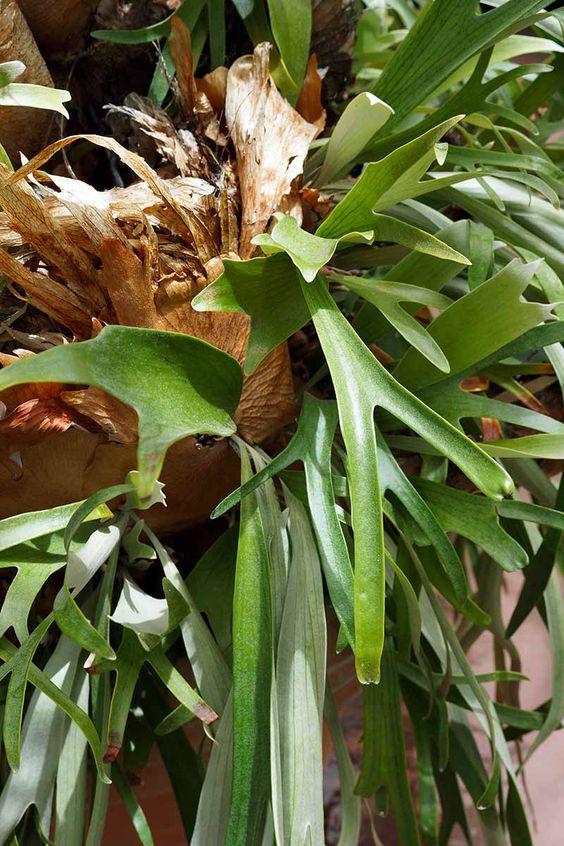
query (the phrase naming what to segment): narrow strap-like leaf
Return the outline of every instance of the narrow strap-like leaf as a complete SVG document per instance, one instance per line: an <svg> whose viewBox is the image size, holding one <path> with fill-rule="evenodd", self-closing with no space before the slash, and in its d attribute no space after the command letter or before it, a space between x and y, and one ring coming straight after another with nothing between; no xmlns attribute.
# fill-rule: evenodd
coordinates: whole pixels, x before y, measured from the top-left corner
<svg viewBox="0 0 564 846"><path fill-rule="evenodd" d="M270 781L269 733L270 687L273 647L269 557L257 497L253 493L242 501L233 608L233 782L231 807L226 846L261 846ZM250 472L250 461L244 450L241 455L242 467L242 480L246 481Z"/></svg>

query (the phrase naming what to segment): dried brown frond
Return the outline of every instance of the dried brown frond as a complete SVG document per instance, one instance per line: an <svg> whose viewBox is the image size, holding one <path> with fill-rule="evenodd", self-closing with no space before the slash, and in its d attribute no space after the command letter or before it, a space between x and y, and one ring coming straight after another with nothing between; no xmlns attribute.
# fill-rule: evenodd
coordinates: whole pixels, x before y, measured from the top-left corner
<svg viewBox="0 0 564 846"><path fill-rule="evenodd" d="M296 111L308 122L315 125L317 129L316 135L318 135L323 131L326 121L326 113L322 104L322 76L319 71L317 58L315 54L312 54L309 59L303 84L296 103Z"/></svg>
<svg viewBox="0 0 564 846"><path fill-rule="evenodd" d="M0 62L20 60L27 68L17 82L30 83L53 87L53 82L44 60L16 0L0 0ZM34 153L49 140L50 129L53 125L53 113L47 111L14 106L2 108L0 128L0 140L12 161L16 162L20 151L29 156Z"/></svg>
<svg viewBox="0 0 564 846"><path fill-rule="evenodd" d="M280 205L285 196L290 193L294 180L301 175L308 147L316 132L316 128L303 119L280 95L269 74L269 44L259 44L252 55L240 58L230 68L227 79L226 119L236 153L242 207L239 251L241 258L246 259L253 254L252 238L265 230L273 213Z"/></svg>
<svg viewBox="0 0 564 846"><path fill-rule="evenodd" d="M304 205L311 211L323 202L317 194L302 194L301 173L308 145L318 130L283 100L270 79L268 68L269 45L259 45L252 56L239 59L229 71L221 69L195 82L186 27L177 21L170 49L176 54L181 111L174 119L146 99L131 95L123 107L110 109L123 124L121 133L143 156L111 138L95 135L72 136L53 143L13 173L0 170L0 269L14 295L51 320L38 335L59 342L58 325L67 341L92 338L107 322L184 332L214 344L243 362L250 321L244 314L195 313L190 304L195 294L223 272L223 258L247 258L252 252L251 238L267 228L273 212L281 208L301 218ZM96 388L56 385L51 396L32 385L24 397L1 397L7 409L0 430L6 449L19 452L21 479L7 478L0 488L0 515L46 506L82 497L93 490L121 480L135 465L137 422L133 411ZM155 518L170 529L205 516L236 479L237 462L226 444L220 442L199 451L190 438L174 448L164 470L169 509ZM294 413L293 383L287 347L282 344L245 383L236 419L242 437L259 442L275 433ZM80 138L112 152L133 171L137 181L126 187L100 191L82 181L44 172L44 167L53 155ZM311 81L307 101L313 118L319 93ZM40 506L36 489L38 473L44 481ZM52 460L58 450L65 450L64 462ZM5 333L11 348L17 339Z"/></svg>
<svg viewBox="0 0 564 846"><path fill-rule="evenodd" d="M69 49L75 49L79 40L88 32L93 11L93 4L87 0L18 0L19 5L31 29L38 44L46 56Z"/></svg>

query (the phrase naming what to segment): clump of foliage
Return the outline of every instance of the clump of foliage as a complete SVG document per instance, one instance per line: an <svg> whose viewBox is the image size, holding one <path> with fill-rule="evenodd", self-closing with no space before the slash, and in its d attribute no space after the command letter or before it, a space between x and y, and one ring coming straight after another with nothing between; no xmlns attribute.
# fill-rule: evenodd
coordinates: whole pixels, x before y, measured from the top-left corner
<svg viewBox="0 0 564 846"><path fill-rule="evenodd" d="M11 304L2 329L0 460L12 479L0 504L0 566L12 574L0 613L0 696L4 763L0 800L0 844L28 843L35 834L66 846L96 846L102 840L111 780L117 786L143 845L154 840L126 774L141 769L155 743L168 773L188 842L197 846L320 846L325 843L323 795L324 724L332 739L340 780L342 846L359 844L363 811L392 814L399 844L448 844L457 826L472 844L467 805L473 802L488 843L532 844L521 780L525 760L562 725L564 614L559 578L564 520L562 391L564 380L562 157L564 10L537 0L393 0L366 3L358 20L351 82L325 119L317 62L310 57L311 2L233 2L256 49L223 69L228 39L222 3L179 3L169 17L143 29L94 31L95 38L126 44L160 41L162 53L148 94L111 107L143 140L149 162L114 139L90 135L57 141L15 171L1 164L0 270ZM513 635L536 609L548 630L553 658L553 695L533 711L519 706L523 677ZM65 147L86 140L110 151L134 172L136 181L104 191L41 167ZM349 662L364 706L360 772L351 763L330 672L335 651ZM82 465L64 452L77 428L106 447L99 483L69 504L68 470ZM165 532L194 521L193 499L210 497L215 539L193 567L185 567L181 536ZM60 505L41 500L46 452L57 455ZM491 671L476 675L467 651L482 635L492 636ZM518 600L507 622L500 606L506 572L524 575ZM172 462L183 480L174 494L174 526L163 517ZM290 359L298 402L292 415ZM414 747L414 773L408 769L407 745ZM228 474L235 458L241 486Z"/></svg>

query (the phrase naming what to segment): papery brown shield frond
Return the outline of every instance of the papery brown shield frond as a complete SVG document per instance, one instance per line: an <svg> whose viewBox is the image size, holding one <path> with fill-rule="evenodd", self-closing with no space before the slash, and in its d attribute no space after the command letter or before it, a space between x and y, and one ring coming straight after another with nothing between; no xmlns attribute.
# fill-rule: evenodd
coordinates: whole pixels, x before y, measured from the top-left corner
<svg viewBox="0 0 564 846"><path fill-rule="evenodd" d="M133 212L133 219L138 220L142 227L136 238L137 251L114 219L109 208L102 208L83 198L70 195L64 184L59 181L57 198L71 213L89 240L88 249L101 259L102 266L97 275L97 285L108 293L118 323L126 325L159 329L160 323L156 310L152 285L152 272L156 267L156 256L157 252L156 237L147 219L137 212ZM105 296L100 303L106 305Z"/></svg>
<svg viewBox="0 0 564 846"><path fill-rule="evenodd" d="M31 383L17 386L7 389L2 392L2 402L5 407L7 412L11 413L17 406L30 400L42 399L47 400L59 397L62 387L60 383ZM18 360L19 356L0 355L0 362L2 366L6 366Z"/></svg>
<svg viewBox="0 0 564 846"><path fill-rule="evenodd" d="M72 139L66 139L53 145L10 177L4 173L0 188L0 196L8 222L48 265L51 273L64 279L74 297L65 298L62 294L66 289L53 279L46 277L45 290L40 287L38 277L7 253L3 255L4 272L25 291L27 299L69 328L80 337L89 337L91 318L102 316L104 320L152 328L161 327L161 320L155 308L153 283L157 285L158 245L148 217L144 218L135 204L146 191L123 191L126 196L110 192L98 192L83 183L56 177L52 180L58 189L56 193L46 185L40 189L49 195L47 202L27 180L50 156ZM219 251L211 215L207 184L202 181L191 182L184 196L177 182L172 187L140 158L110 139L88 135L90 140L115 152L145 181L145 188L152 194L144 201L155 222L170 228L172 235L194 245L195 255L199 257L201 275L205 263ZM131 225L129 233L125 233L114 218L122 214ZM83 237L75 241L72 230L78 226ZM61 216L61 207L68 212L69 217ZM112 208L112 200L116 200L116 209ZM110 304L115 314L107 311Z"/></svg>
<svg viewBox="0 0 564 846"><path fill-rule="evenodd" d="M22 446L20 450L22 468L19 480L14 477L13 468L0 465L0 514L4 517L28 511L38 510L80 500L101 489L123 481L128 472L136 468L136 444L109 443L105 434L96 434L76 428L70 428L66 432L49 435L39 443ZM176 444L170 449L160 479L165 485L167 508L158 505L145 512L144 517L155 531L173 531L207 518L212 510L222 497L238 484L239 462L236 454L226 441L218 442L208 448L198 449L192 437Z"/></svg>
<svg viewBox="0 0 564 846"><path fill-rule="evenodd" d="M326 113L323 107L321 98L322 90L322 77L318 69L318 64L316 55L312 54L308 61L306 72L300 93L296 102L296 111L307 121L311 124L315 125L317 129L316 135L318 135L323 131L326 121Z"/></svg>
<svg viewBox="0 0 564 846"><path fill-rule="evenodd" d="M10 447L17 448L21 442L28 441L35 442L40 435L49 432L62 432L67 430L73 423L77 422L72 410L65 407L58 397L44 399L40 398L34 398L22 403L18 406L0 422L0 441L7 439L10 443Z"/></svg>
<svg viewBox="0 0 564 846"><path fill-rule="evenodd" d="M88 418L82 416L80 412L64 401L62 394L64 386L58 383L32 383L18 386L2 392L0 423L0 463L9 473L11 477L20 478L21 474L10 459L11 454L18 452L24 447L43 442L46 435L65 432L73 425L82 425L88 422ZM17 356L3 357L2 365L6 366L17 360Z"/></svg>
<svg viewBox="0 0 564 846"><path fill-rule="evenodd" d="M171 32L169 40L169 47L176 71L176 76L180 103L187 117L191 118L195 111L197 94L198 94L195 83L190 33L189 29L176 15L171 22Z"/></svg>
<svg viewBox="0 0 564 846"><path fill-rule="evenodd" d="M296 412L296 406L287 345L283 344L271 352L257 370L244 380L243 390L236 416L239 433L248 441L258 443L275 434L284 425L292 420Z"/></svg>
<svg viewBox="0 0 564 846"><path fill-rule="evenodd" d="M86 0L18 0L19 4L39 46L46 55L51 55L61 52L66 49L76 49L79 39L88 32L91 17L93 13L94 4Z"/></svg>
<svg viewBox="0 0 564 846"><path fill-rule="evenodd" d="M51 279L46 275L31 271L7 252L0 249L0 270L7 278L7 285L17 297L31 303L46 314L52 317L80 338L88 338L90 334L91 321L89 311L83 302L70 290L65 286Z"/></svg>
<svg viewBox="0 0 564 846"><path fill-rule="evenodd" d="M24 348L14 350L15 356L22 357L36 353L64 343L68 342L67 337L61 332L54 332L44 329L35 332L29 331L21 331L11 327L7 327L5 331L7 336L18 343L24 344ZM0 354L0 363L3 363L2 354Z"/></svg>
<svg viewBox="0 0 564 846"><path fill-rule="evenodd" d="M228 68L222 66L216 68L212 71L203 77L195 79L196 86L199 92L205 94L215 114L218 118L222 118L225 113L225 104L227 85Z"/></svg>
<svg viewBox="0 0 564 846"><path fill-rule="evenodd" d="M166 211L166 202L156 195L145 182L137 182L124 188L116 188L104 191L98 191L80 180L45 174L41 171L35 171L35 177L42 183L51 182L57 186L58 192L50 192L47 186L43 186L45 195L42 199L43 205L64 233L78 247L88 250L89 240L73 213L69 210L71 202L108 210L117 218L137 218L140 212L145 213L153 225L164 222L166 217L171 218L171 213ZM202 179L190 177L173 177L166 180L166 184L176 203L188 212L199 204L201 198L214 192L214 186ZM26 243L25 238L12 227L11 218L4 212L0 212L0 247L7 249L21 247ZM66 200L66 205L60 201L64 195Z"/></svg>
<svg viewBox="0 0 564 846"><path fill-rule="evenodd" d="M97 287L108 293L117 322L126 325L153 328L159 328L160 324L155 305L152 278L157 265L158 248L155 234L147 218L133 206L129 212L129 223L136 223L135 242L128 238L113 216L111 206L105 204L103 196L100 203L99 193L79 182L78 189L73 180L53 179L59 191L53 197L67 208L88 239L86 251L101 259L102 267L96 274ZM104 295L101 299L101 308L107 303Z"/></svg>
<svg viewBox="0 0 564 846"><path fill-rule="evenodd" d="M202 135L216 142L224 144L226 140L221 134L216 114L206 95L199 90L194 75L190 31L184 22L176 15L171 22L171 33L168 44L176 70L176 78L180 102L188 125L188 132L192 129L197 130ZM205 148L196 143L191 145L196 159L192 166L202 173L205 162L199 162L198 158L205 158Z"/></svg>
<svg viewBox="0 0 564 846"><path fill-rule="evenodd" d="M263 43L256 47L253 55L240 58L230 68L227 76L226 121L236 151L241 200L241 226L239 252L242 259L250 257L253 251L251 240L257 234L264 232L273 213L279 208L283 197L289 193L296 177L300 176L309 145L316 133L316 127L308 123L281 97L270 76L269 69L270 45Z"/></svg>
<svg viewBox="0 0 564 846"><path fill-rule="evenodd" d="M100 257L102 261L102 281L110 296L117 320L121 325L125 325L157 329L164 328L161 320L157 312L151 280L151 267L146 254L144 259L139 258L131 247L108 237L100 242Z"/></svg>
<svg viewBox="0 0 564 846"><path fill-rule="evenodd" d="M53 81L28 25L16 0L0 0L0 62L20 60L27 68L17 82L30 83L53 87ZM0 130L0 140L13 162L17 162L19 151L31 155L48 141L50 129L53 125L53 114L47 111L21 107L2 107Z"/></svg>
<svg viewBox="0 0 564 846"><path fill-rule="evenodd" d="M137 416L133 409L95 386L81 390L63 390L60 395L62 402L67 406L84 416L89 418L108 434L110 440L125 444L132 444L136 443L138 435Z"/></svg>
<svg viewBox="0 0 564 846"><path fill-rule="evenodd" d="M333 195L325 194L321 193L318 189L305 187L301 190L300 194L302 203L302 209L303 223L304 227L310 231L316 229L320 221L329 214L333 207Z"/></svg>

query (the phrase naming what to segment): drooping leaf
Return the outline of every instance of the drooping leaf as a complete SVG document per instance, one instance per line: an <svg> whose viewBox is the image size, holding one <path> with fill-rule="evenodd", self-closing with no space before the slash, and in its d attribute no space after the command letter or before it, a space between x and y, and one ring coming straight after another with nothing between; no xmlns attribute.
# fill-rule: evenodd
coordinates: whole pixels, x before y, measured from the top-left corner
<svg viewBox="0 0 564 846"><path fill-rule="evenodd" d="M49 614L32 632L10 660L3 664L0 668L0 680L10 673L3 722L3 735L5 754L11 769L19 769L20 762L21 728L25 695L29 671L34 655L53 620L53 615Z"/></svg>
<svg viewBox="0 0 564 846"><path fill-rule="evenodd" d="M253 240L271 255L266 259L257 258L243 263L225 260L224 273L194 298L191 305L198 311L245 312L251 315L251 328L243 372L252 373L269 352L305 324L310 318L298 284L299 277L294 269L279 252L286 251L295 265L308 281L312 280L319 269L331 259L340 242L344 240L361 240L370 233L350 233L340 238L321 238L301 230L291 216L280 218L270 235L259 236ZM468 261L460 252L430 235L386 215L370 214L370 225L378 238L398 241L424 253L462 264ZM417 340L431 350L431 354L446 366L432 340L425 336L425 331L401 309L382 297L388 316L393 312L395 324L405 329L410 341ZM431 292L425 296L413 286L406 287L401 292L411 294L418 303L424 301L435 306L440 296ZM351 287L365 285L364 281L351 277L339 277L339 281ZM277 301L277 309L272 309L272 301ZM440 299L441 306L445 306L448 301ZM360 293L370 296L367 288Z"/></svg>
<svg viewBox="0 0 564 846"><path fill-rule="evenodd" d="M392 148L406 143L425 132L438 122L463 114L467 115L466 122L491 129L493 125L488 115L501 115L510 122L534 132L535 128L534 124L515 110L499 104L493 96L498 89L529 72L534 73L546 73L550 71L550 66L537 64L519 65L498 74L490 74L488 70L493 52L490 48L482 53L475 65L471 76L461 88L455 88L454 93L429 113L425 118L390 135L385 132L380 134L387 137L375 138L365 149L359 158L369 161L373 160ZM446 80L444 88L450 88L450 80Z"/></svg>
<svg viewBox="0 0 564 846"><path fill-rule="evenodd" d="M266 254L275 254L282 251L286 252L305 280L311 283L320 269L330 261L339 245L357 242L371 242L374 237L380 241L389 241L398 243L415 250L437 256L446 260L455 260L463 264L470 263L466 258L433 236L405 222L392 217L374 212L371 217L371 230L366 232L350 232L342 235L338 238L327 238L309 233L299 227L295 218L290 215L274 214L277 221L271 233L254 236L253 243L260 246Z"/></svg>
<svg viewBox="0 0 564 846"><path fill-rule="evenodd" d="M108 733L105 760L110 763L115 760L122 746L125 727L135 688L143 665L147 661L160 679L178 701L206 724L212 723L218 716L188 683L168 659L161 646L155 646L149 652L142 646L136 634L128 628L124 628L121 642L116 654L116 660L112 662L96 662L94 666L98 672L110 669L116 673L117 677L112 696L110 712L108 720Z"/></svg>
<svg viewBox="0 0 564 846"><path fill-rule="evenodd" d="M394 328L416 349L443 372L449 372L450 366L446 357L438 344L427 331L425 327L399 305L404 302L412 302L442 309L447 308L451 301L443 295L417 286L389 281L378 281L346 276L332 276L338 281L376 307Z"/></svg>
<svg viewBox="0 0 564 846"><path fill-rule="evenodd" d="M67 555L67 567L65 573L65 587L75 595L81 591L109 558L120 542L123 526L123 518L114 522L97 526L88 536L85 542L81 546L71 549Z"/></svg>
<svg viewBox="0 0 564 846"><path fill-rule="evenodd" d="M407 576L399 565L390 554L386 553L387 562L393 574L393 580L394 600L396 604L396 608L398 627L398 646L402 640L401 646L404 653L410 654L412 648L417 656L421 651L421 618L416 590ZM404 630L400 635L402 606L407 620Z"/></svg>
<svg viewBox="0 0 564 846"><path fill-rule="evenodd" d="M401 711L400 689L391 639L387 639L383 654L382 668L383 673L380 685L368 687L364 690L364 749L361 773L355 791L362 796L371 796L384 785L387 789L400 843L404 846L418 846L419 840L414 809L407 776L407 759Z"/></svg>
<svg viewBox="0 0 564 846"><path fill-rule="evenodd" d="M61 631L88 651L108 660L115 660L115 652L108 642L89 621L74 599L66 585L64 585L55 599L53 606L54 618Z"/></svg>
<svg viewBox="0 0 564 846"><path fill-rule="evenodd" d="M466 610L469 593L469 589L465 572L455 550L432 511L401 468L381 435L377 433L379 474L382 491L399 500L407 512L433 547L451 589L445 592L444 585L441 585L442 591L456 607Z"/></svg>
<svg viewBox="0 0 564 846"><path fill-rule="evenodd" d="M344 536L335 511L335 495L331 473L331 450L337 422L337 410L335 404L321 401L309 394L305 394L297 430L287 447L274 458L269 464L227 497L217 507L211 516L219 516L258 488L263 482L277 474L296 461L303 460L307 487L307 497L325 578L333 606L350 645L354 650L353 583L353 572Z"/></svg>
<svg viewBox="0 0 564 846"><path fill-rule="evenodd" d="M105 773L102 761L103 752L99 737L93 723L87 713L80 708L55 684L51 680L46 673L39 669L32 663L29 669L29 681L39 691L44 694L76 724L86 738L91 749L96 766L99 780L108 784L111 782ZM16 653L14 647L3 639L0 643L0 656L6 661Z"/></svg>
<svg viewBox="0 0 564 846"><path fill-rule="evenodd" d="M14 546L0 554L0 567L17 568L16 574L12 579L0 610L0 635L4 635L11 626L19 642L23 643L28 635L28 620L30 611L36 596L51 575L66 565L66 557L60 534L47 535L47 543L35 544L31 542Z"/></svg>
<svg viewBox="0 0 564 846"><path fill-rule="evenodd" d="M311 283L320 269L329 262L341 242L363 242L370 243L372 239L372 232L349 232L338 238L322 238L301 229L293 216L276 213L274 216L277 222L270 233L261 234L253 237L253 244L261 246L263 252L269 255L285 252L296 266L305 280Z"/></svg>
<svg viewBox="0 0 564 846"><path fill-rule="evenodd" d="M221 717L202 788L192 842L192 846L225 846L230 817L233 783L233 714L232 695L230 695L224 712Z"/></svg>
<svg viewBox="0 0 564 846"><path fill-rule="evenodd" d="M451 706L451 721L449 727L449 757L451 767L459 776L475 804L480 809L484 827L489 832L492 840L501 844L504 840L502 824L496 809L491 802L486 808L482 803L482 798L489 788L488 775L480 756L476 743L467 721L466 715L463 709L456 706Z"/></svg>
<svg viewBox="0 0 564 846"><path fill-rule="evenodd" d="M279 632L286 595L288 575L290 564L290 548L291 544L288 532L288 509L282 510L280 500L273 481L270 479L257 490L257 495L270 556L273 626L275 641ZM261 448L246 446L255 470L259 472L269 465L271 459Z"/></svg>
<svg viewBox="0 0 564 846"><path fill-rule="evenodd" d="M338 712L331 689L326 685L324 715L330 731L333 743L339 776L341 803L341 825L338 846L356 846L360 834L361 818L361 799L353 793L357 775L350 758Z"/></svg>
<svg viewBox="0 0 564 846"><path fill-rule="evenodd" d="M179 705L174 710L167 714L155 728L155 734L160 737L168 735L182 728L194 719L194 715L185 705Z"/></svg>
<svg viewBox="0 0 564 846"><path fill-rule="evenodd" d="M241 516L233 608L233 783L227 842L232 846L261 846L270 782L269 738L270 680L273 654L269 560L257 498L255 493L242 501ZM249 474L249 458L242 452L242 478L244 482Z"/></svg>
<svg viewBox="0 0 564 846"><path fill-rule="evenodd" d="M167 448L182 438L200 433L226 437L235 431L231 416L238 401L241 388L241 373L238 364L229 356L204 342L185 335L119 326L108 326L92 340L55 347L31 358L25 358L3 369L0 375L0 390L29 382L63 381L100 387L136 409L139 419L138 467L139 471L138 487L141 498L149 497L162 466Z"/></svg>
<svg viewBox="0 0 564 846"><path fill-rule="evenodd" d="M564 434L538 434L528 436L492 441L488 443L484 442L483 447L489 455L507 458L531 457L541 459L545 458L559 460L564 458Z"/></svg>
<svg viewBox="0 0 564 846"><path fill-rule="evenodd" d="M324 846L323 795L322 719L325 688L326 628L320 565L305 508L289 493L289 531L292 542L292 552L285 600L279 635L276 671L276 688L280 737L281 797L285 844L309 842L312 846Z"/></svg>
<svg viewBox="0 0 564 846"><path fill-rule="evenodd" d="M58 764L56 779L56 801L55 846L77 846L83 842L84 821L87 805L87 741L76 724L69 721ZM89 676L84 672L81 677L78 673L74 684L73 699L78 707L87 713L89 702Z"/></svg>
<svg viewBox="0 0 564 846"><path fill-rule="evenodd" d="M65 525L64 540L66 551L70 549L74 537L80 527L85 521L90 513L101 512L99 516L111 516L110 510L106 507L106 503L124 494L133 494L135 489L133 481L129 481L124 484L112 486L97 491L76 507Z"/></svg>
<svg viewBox="0 0 564 846"><path fill-rule="evenodd" d="M495 235L511 245L524 248L545 259L551 268L557 273L561 280L564 280L564 255L561 249L550 240L544 238L538 232L532 231L521 222L491 206L481 198L476 197L473 193L462 190L449 189L445 193L458 205L478 220L492 229ZM485 177L490 182L494 181L491 177Z"/></svg>
<svg viewBox="0 0 564 846"><path fill-rule="evenodd" d="M411 250L440 258L446 261L455 261L462 265L470 265L469 259L436 237L421 229L397 218L373 211L372 228L375 240L380 241L397 243ZM344 235L341 241L345 240Z"/></svg>
<svg viewBox="0 0 564 846"><path fill-rule="evenodd" d="M302 283L302 291L315 324L333 379L339 407L341 427L352 467L351 494L353 502L353 523L358 543L356 550L356 597L365 599L365 612L355 603L356 658L360 679L377 679L377 664L381 647L383 626L384 574L383 553L380 562L374 557L382 542L381 519L378 515L380 496L377 480L374 475L376 452L372 417L375 405L382 406L419 432L453 460L489 495L497 497L510 491L510 483L502 470L486 458L477 447L400 387L364 346L337 308L320 279L311 284ZM374 608L380 609L380 613L374 618ZM368 649L366 659L361 653ZM356 388L362 384L362 392Z"/></svg>
<svg viewBox="0 0 564 846"><path fill-rule="evenodd" d="M474 165L483 165L495 168L519 169L536 174L541 177L561 195L564 191L564 186L560 169L549 160L542 157L526 154L522 152L516 153L478 148L467 148L449 149L446 160L446 164L456 164L465 166L470 168ZM539 187L533 181L532 187ZM483 184L491 184L487 182Z"/></svg>
<svg viewBox="0 0 564 846"><path fill-rule="evenodd" d="M403 258L388 271L382 281L411 285L416 281L418 286L424 287L433 292L438 292L461 271L460 263L439 259L428 254L412 252ZM392 328L385 316L367 301L356 313L353 324L357 332L366 343L372 342L387 334ZM436 237L463 255L471 256L469 221L462 220L446 225L435 233ZM418 304L405 303L404 310L412 315L418 311Z"/></svg>
<svg viewBox="0 0 564 846"><path fill-rule="evenodd" d="M82 713L81 723L84 730L88 724L89 743L94 744L99 756L99 745L94 728L87 715L69 697L78 664L81 647L62 637L42 673L31 665L30 679L37 687L26 713L23 729L21 763L19 768L9 774L0 796L0 842L5 842L27 808L32 804L37 807L44 832L48 835L52 789L64 740L68 712L75 719ZM13 652L3 642L1 646L4 659Z"/></svg>
<svg viewBox="0 0 564 846"><path fill-rule="evenodd" d="M167 621L169 628L175 628L179 623L187 655L190 661L197 685L203 696L219 714L223 712L228 698L231 685L231 675L218 645L212 636L176 566L158 539L149 528L145 527L146 532L154 547L163 569L165 576L162 584L169 584L176 593L187 613L183 613L181 620Z"/></svg>
<svg viewBox="0 0 564 846"><path fill-rule="evenodd" d="M218 716L213 710L186 681L169 660L162 649L158 646L153 648L149 654L148 661L153 669L169 690L177 699L206 725L215 721Z"/></svg>
<svg viewBox="0 0 564 846"><path fill-rule="evenodd" d="M196 842L191 840L194 829L199 798L202 785L202 775L199 759L184 731L178 730L166 736L155 736L155 741L168 776L182 822L187 841ZM169 706L167 699L159 685L147 674L146 695L143 700L143 715L154 732Z"/></svg>
<svg viewBox="0 0 564 846"><path fill-rule="evenodd" d="M552 732L560 726L564 717L564 687L562 683L562 673L564 650L564 608L560 580L557 571L553 570L544 593L549 633L551 642L553 683L552 684L552 696L549 709L544 722L527 753L527 760L538 747L549 737Z"/></svg>
<svg viewBox="0 0 564 846"><path fill-rule="evenodd" d="M524 408L514 403L506 402L491 398L487 395L467 392L461 386L459 381L453 382L447 385L436 383L423 390L420 395L424 400L440 414L454 424L459 425L462 419L488 417L519 426L523 426L543 432L557 434L563 431L561 422L552 417L529 408Z"/></svg>
<svg viewBox="0 0 564 846"><path fill-rule="evenodd" d="M447 844L455 825L459 825L467 843L471 843L471 836L459 784L454 770L448 765L443 770L435 769L435 778L441 801L442 816L439 836L441 844Z"/></svg>
<svg viewBox="0 0 564 846"><path fill-rule="evenodd" d="M125 775L115 761L112 767L112 774L113 780L125 806L127 812L140 842L144 846L153 846L154 842L149 824L133 790L132 789Z"/></svg>
<svg viewBox="0 0 564 846"><path fill-rule="evenodd" d="M556 561L562 533L558 527L554 527L547 532L530 563L529 567L524 571L525 581L517 602L507 627L506 636L510 638L540 601L546 588ZM558 514L564 513L564 481L561 480L555 506Z"/></svg>
<svg viewBox="0 0 564 846"><path fill-rule="evenodd" d="M514 780L510 779L508 785L508 790L506 806L506 816L507 824L512 846L533 846L533 842L529 828L525 810L517 787Z"/></svg>
<svg viewBox="0 0 564 846"><path fill-rule="evenodd" d="M231 623L233 590L237 549L237 526L226 530L201 558L188 576L186 582L189 590L199 611L206 614L220 649L225 652L231 644Z"/></svg>
<svg viewBox="0 0 564 846"><path fill-rule="evenodd" d="M427 602L422 606L423 628L424 634L441 660L443 667L452 661L452 666L463 674L469 685L462 688L462 694L482 725L487 729L492 751L491 771L488 778L484 779L483 789L474 798L479 809L489 808L495 800L500 780L500 758L512 774L512 761L502 733L497 715L489 698L483 688L478 682L455 632L449 623L443 609L433 591L430 581L420 560L412 546L404 538L404 542L423 584Z"/></svg>
<svg viewBox="0 0 564 846"><path fill-rule="evenodd" d="M0 552L22 543L63 530L67 525L81 503L73 503L40 511L29 512L6 518L0 522ZM89 509L84 518L92 520L109 516L109 509L93 507Z"/></svg>
<svg viewBox="0 0 564 846"><path fill-rule="evenodd" d="M311 285L303 283L302 288L330 369L337 398L341 428L349 461L349 478L355 546L355 629L357 672L361 680L376 680L378 663L383 641L384 617L384 572L381 497L375 469L377 462L373 414L375 406L383 407L421 434L460 466L487 495L498 499L511 490L511 483L504 471L467 439L401 387L366 348L336 306L320 279Z"/></svg>
<svg viewBox="0 0 564 846"><path fill-rule="evenodd" d="M436 740L434 733L435 726L430 714L425 712L429 709L417 690L407 684L401 684L401 691L410 715L414 733L414 737L417 756L417 768L419 803L419 820L425 846L437 846L439 831L439 809L438 794L433 771L433 745Z"/></svg>
<svg viewBox="0 0 564 846"><path fill-rule="evenodd" d="M161 641L165 634L176 627L180 619L189 612L189 608L181 599L178 603L176 591L171 591L171 585L166 579L162 580L165 593L165 599L159 599L149 595L144 591L131 579L125 577L120 597L111 617L113 621L136 632L146 648L156 645Z"/></svg>
<svg viewBox="0 0 564 846"><path fill-rule="evenodd" d="M543 459L554 459L558 460L564 458L564 437L559 434L542 434L526 436L518 438L487 441L480 442L481 449L488 455L507 459L526 459L530 458ZM392 447L410 452L419 452L424 455L438 455L441 451L420 439L402 435L386 437L388 444Z"/></svg>
<svg viewBox="0 0 564 846"><path fill-rule="evenodd" d="M94 624L100 635L108 640L110 633L110 615L120 547L115 546L109 558L99 587L94 618ZM105 826L109 797L109 785L110 765L106 762L103 766L107 781L97 780L93 786L88 827L85 837L85 846L100 846ZM105 740L108 732L108 722L110 710L110 683L109 674L92 675L90 685L93 719L99 736Z"/></svg>

